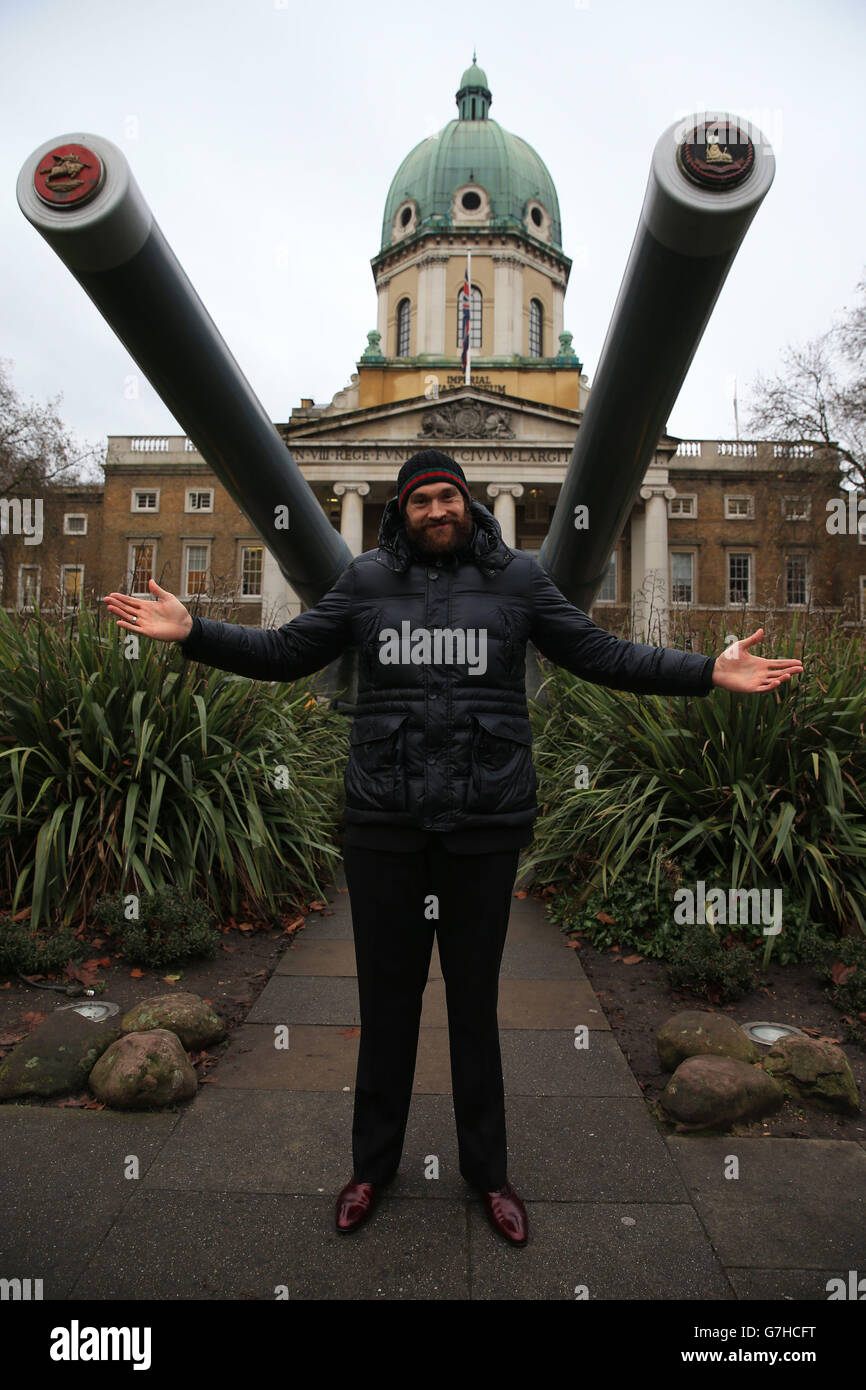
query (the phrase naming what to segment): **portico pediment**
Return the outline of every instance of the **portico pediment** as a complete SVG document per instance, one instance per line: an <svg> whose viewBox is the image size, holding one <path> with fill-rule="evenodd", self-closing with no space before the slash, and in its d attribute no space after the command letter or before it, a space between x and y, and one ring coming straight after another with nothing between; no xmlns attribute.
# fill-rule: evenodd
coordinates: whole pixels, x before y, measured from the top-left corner
<svg viewBox="0 0 866 1390"><path fill-rule="evenodd" d="M416 450L428 446L448 450L449 443L467 440L506 440L529 445L541 442L572 447L579 419L576 411L508 396L471 386L444 391L436 397L420 397L328 415L278 427L290 448L297 444L361 444L365 441L400 441Z"/></svg>

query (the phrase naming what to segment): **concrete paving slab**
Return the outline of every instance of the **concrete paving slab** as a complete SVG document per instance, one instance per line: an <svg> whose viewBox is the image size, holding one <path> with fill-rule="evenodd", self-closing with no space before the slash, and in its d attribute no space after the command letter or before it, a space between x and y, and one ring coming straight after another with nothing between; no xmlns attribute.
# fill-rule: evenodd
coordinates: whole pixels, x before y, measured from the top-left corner
<svg viewBox="0 0 866 1390"><path fill-rule="evenodd" d="M500 1041L506 1096L527 1095L554 1096L628 1096L641 1097L642 1093L612 1033L593 1030L588 1033L588 1047L576 1049L574 1032L565 1030L518 1030L500 1029Z"/></svg>
<svg viewBox="0 0 866 1390"><path fill-rule="evenodd" d="M827 1302L833 1285L828 1288L829 1281L840 1278L844 1279L847 1291L849 1280L848 1270L838 1269L740 1269L730 1266L725 1270L728 1279L739 1300L802 1301ZM804 1317L796 1320L801 1323L808 1323L808 1318ZM792 1316L788 1313L785 1320L790 1323Z"/></svg>
<svg viewBox="0 0 866 1390"><path fill-rule="evenodd" d="M138 1192L74 1287L75 1299L196 1300L226 1299L274 1302L280 1294L290 1300L444 1300L468 1298L466 1205L459 1201L429 1203L386 1198L363 1227L347 1236L334 1230L334 1194L321 1197L230 1192L173 1192L149 1190Z"/></svg>
<svg viewBox="0 0 866 1390"><path fill-rule="evenodd" d="M502 979L499 986L498 1005L499 1028L529 1029L533 1028L563 1030L573 1033L576 1026L585 1025L589 1030L609 1031L609 1025L594 993L585 977L576 974L571 980L520 980Z"/></svg>
<svg viewBox="0 0 866 1390"><path fill-rule="evenodd" d="M509 1154L509 1178L524 1200L572 1202L642 1202L683 1203L689 1195L641 1098L574 1098L517 1096L505 1099Z"/></svg>
<svg viewBox="0 0 866 1390"><path fill-rule="evenodd" d="M275 1047L275 1029L274 1025L245 1023L234 1031L231 1042L209 1084L230 1088L278 1090L338 1091L355 1085L360 1030L356 1027L288 1025L288 1048Z"/></svg>
<svg viewBox="0 0 866 1390"><path fill-rule="evenodd" d="M526 941L506 941L500 969L500 978L506 980L535 980L558 979L586 981L585 976L573 952L559 942L552 943L542 938L536 938Z"/></svg>
<svg viewBox="0 0 866 1390"><path fill-rule="evenodd" d="M247 1016L249 1023L297 1025L301 1024L355 1026L360 1024L357 984L355 977L336 977L328 978L278 975L274 973Z"/></svg>
<svg viewBox="0 0 866 1390"><path fill-rule="evenodd" d="M163 1189L285 1193L298 1192L316 1196L338 1191L352 1174L351 1141L353 1094L242 1090L209 1086L191 1102L180 1124L147 1175L146 1187ZM428 1155L438 1157L440 1176L434 1195L463 1195L465 1187L458 1168L456 1134L451 1096L418 1095L412 1100L400 1169L423 1175Z"/></svg>
<svg viewBox="0 0 866 1390"><path fill-rule="evenodd" d="M859 1269L866 1275L866 1156L858 1143L830 1140L723 1136L710 1138L670 1135L665 1141L723 1264L743 1268L806 1268ZM739 1177L725 1178L725 1170L734 1171L728 1156L738 1159Z"/></svg>
<svg viewBox="0 0 866 1390"><path fill-rule="evenodd" d="M84 1263L93 1257L181 1118L181 1111L147 1115L41 1106L4 1104L0 1109L0 1191L3 1197L0 1218L0 1273L3 1277L41 1279L44 1300L68 1297ZM129 1177L131 1154L137 1158L140 1178Z"/></svg>
<svg viewBox="0 0 866 1390"><path fill-rule="evenodd" d="M473 1300L669 1300L732 1301L733 1292L690 1204L566 1202L536 1201L526 1203L530 1237L525 1247L508 1247L494 1231L479 1200L470 1205L470 1269Z"/></svg>
<svg viewBox="0 0 866 1390"><path fill-rule="evenodd" d="M305 941L300 938L285 951L274 973L278 975L340 977L351 977L357 974L354 940L326 939L317 939L311 936ZM437 948L434 944L428 978L442 978Z"/></svg>

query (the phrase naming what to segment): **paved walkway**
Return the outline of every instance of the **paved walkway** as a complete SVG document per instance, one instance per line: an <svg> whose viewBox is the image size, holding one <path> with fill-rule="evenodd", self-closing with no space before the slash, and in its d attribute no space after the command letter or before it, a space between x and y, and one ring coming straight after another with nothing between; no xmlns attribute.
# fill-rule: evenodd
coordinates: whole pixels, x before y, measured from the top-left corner
<svg viewBox="0 0 866 1390"><path fill-rule="evenodd" d="M500 1018L512 1181L527 1203L531 1238L524 1249L510 1247L489 1227L478 1198L458 1174L443 987L436 948L425 996L414 1094L401 1170L369 1224L347 1237L333 1227L334 1198L351 1173L350 1134L359 1024L349 903L342 871L329 896L331 915L314 914L291 946L206 1085L178 1113L136 1114L3 1104L0 1108L0 1277L42 1278L45 1299L273 1299L279 1285L294 1299L572 1299L713 1300L788 1299L827 1300L826 1280L866 1272L866 1142L661 1136L576 957L539 903L514 898L501 975ZM274 1047L277 1026L288 1025L288 1050ZM727 1155L740 1160L737 1180L724 1177ZM588 1047L575 1048L575 1029L588 1029ZM138 1159L139 1177L128 1177L131 1154Z"/></svg>

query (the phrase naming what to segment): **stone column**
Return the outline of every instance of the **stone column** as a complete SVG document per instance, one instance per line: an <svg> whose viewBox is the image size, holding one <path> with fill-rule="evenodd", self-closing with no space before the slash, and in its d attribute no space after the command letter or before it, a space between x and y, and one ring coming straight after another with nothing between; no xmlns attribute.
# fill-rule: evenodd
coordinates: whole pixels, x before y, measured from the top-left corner
<svg viewBox="0 0 866 1390"><path fill-rule="evenodd" d="M392 351L392 346L388 340L388 317L389 297L388 280L380 280L377 286L378 306L377 329L381 336L381 351L388 356Z"/></svg>
<svg viewBox="0 0 866 1390"><path fill-rule="evenodd" d="M565 287L554 281L552 287L553 316L552 331L549 344L545 342L544 351L546 356L554 356L560 351L559 344L559 336L564 326L564 301Z"/></svg>
<svg viewBox="0 0 866 1390"><path fill-rule="evenodd" d="M430 355L441 356L445 354L446 316L446 287L448 256L432 254L421 259L418 267L417 316L417 334L415 355Z"/></svg>
<svg viewBox="0 0 866 1390"><path fill-rule="evenodd" d="M521 497L525 491L522 483L514 484L487 484L487 495L494 500L494 517L499 522L504 543L511 548L516 548L516 522L515 499Z"/></svg>
<svg viewBox="0 0 866 1390"><path fill-rule="evenodd" d="M676 489L668 484L655 483L642 486L639 493L645 502L644 553L645 596L646 606L641 625L644 641L666 645L668 638L669 612L669 567L667 513L667 501L676 495Z"/></svg>
<svg viewBox="0 0 866 1390"><path fill-rule="evenodd" d="M494 264L494 296L493 312L494 318L493 357L509 357L523 352L522 339L523 311L523 265L514 255L494 255L492 259Z"/></svg>
<svg viewBox="0 0 866 1390"><path fill-rule="evenodd" d="M370 489L368 482L350 482L340 481L333 484L335 494L342 498L341 511L341 534L353 555L362 554L363 544L363 497L369 493Z"/></svg>

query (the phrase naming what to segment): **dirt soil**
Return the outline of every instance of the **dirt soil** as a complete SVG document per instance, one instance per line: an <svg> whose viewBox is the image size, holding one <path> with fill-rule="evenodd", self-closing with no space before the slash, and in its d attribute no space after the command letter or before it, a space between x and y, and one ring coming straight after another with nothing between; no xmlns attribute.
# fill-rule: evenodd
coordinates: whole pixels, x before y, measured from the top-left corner
<svg viewBox="0 0 866 1390"><path fill-rule="evenodd" d="M615 947L601 951L585 943L576 951L616 1038L649 1104L657 1101L671 1076L661 1071L655 1043L657 1029L672 1015L683 1010L704 1009L727 1013L736 1023L763 1021L789 1023L816 1037L829 1039L841 1046L849 1061L863 1101L866 1096L866 1048L845 1041L841 1015L824 993L824 984L812 965L769 965L759 988L731 1004L715 1004L688 992L671 990L666 983L664 962L646 958L627 966L622 957L635 955L630 949L622 952ZM866 1115L842 1116L786 1101L778 1113L746 1125L736 1126L736 1133L859 1141L866 1139Z"/></svg>
<svg viewBox="0 0 866 1390"><path fill-rule="evenodd" d="M69 1002L89 999L83 991L89 985L96 988L92 999L116 1002L120 1010L117 1019L142 1000L170 992L193 992L208 1001L227 1024L227 1038L204 1051L189 1054L200 1081L205 1082L230 1044L232 1030L247 1016L295 935L311 919L334 914L326 902L314 900L287 914L261 921L251 909L218 928L223 936L221 950L213 960L191 960L157 970L139 969L115 957L106 938L95 936L88 946L90 958L76 970L29 977L42 983L69 984L77 991L73 996L27 984L15 976L0 976L0 1061L49 1013ZM87 1090L76 1097L31 1097L5 1103L17 1103L104 1108Z"/></svg>

